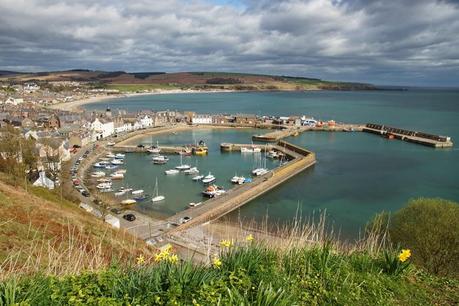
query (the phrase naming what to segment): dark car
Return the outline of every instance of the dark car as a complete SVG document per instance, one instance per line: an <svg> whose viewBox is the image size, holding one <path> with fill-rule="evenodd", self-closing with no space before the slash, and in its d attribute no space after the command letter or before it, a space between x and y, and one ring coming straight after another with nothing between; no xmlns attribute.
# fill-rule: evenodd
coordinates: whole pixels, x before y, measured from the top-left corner
<svg viewBox="0 0 459 306"><path fill-rule="evenodd" d="M84 190L80 193L85 197L89 197L90 195L90 193L88 191Z"/></svg>
<svg viewBox="0 0 459 306"><path fill-rule="evenodd" d="M137 145L138 148L142 148L146 147L142 144Z"/></svg>
<svg viewBox="0 0 459 306"><path fill-rule="evenodd" d="M93 202L94 204L99 205L103 202L102 201L98 199L94 199Z"/></svg>
<svg viewBox="0 0 459 306"><path fill-rule="evenodd" d="M87 156L87 154L85 154L81 157L86 158Z"/></svg>
<svg viewBox="0 0 459 306"><path fill-rule="evenodd" d="M136 220L136 218L134 214L127 214L123 216L124 219L131 222L135 220Z"/></svg>
<svg viewBox="0 0 459 306"><path fill-rule="evenodd" d="M88 151L87 149L85 152L86 155L90 153L89 149Z"/></svg>

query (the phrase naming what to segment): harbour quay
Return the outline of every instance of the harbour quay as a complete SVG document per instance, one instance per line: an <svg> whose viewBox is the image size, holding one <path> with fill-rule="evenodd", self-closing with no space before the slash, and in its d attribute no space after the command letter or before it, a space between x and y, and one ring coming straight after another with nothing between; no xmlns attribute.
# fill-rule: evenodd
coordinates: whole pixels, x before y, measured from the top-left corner
<svg viewBox="0 0 459 306"><path fill-rule="evenodd" d="M285 182L292 177L313 166L316 162L316 158L315 153L303 148L284 141L279 141L275 144L267 145L237 144L230 144L226 143L223 147L230 147L235 149L227 152L237 152L236 148L252 148L257 147L280 152L286 157L286 162L279 167L272 170L261 176L255 178L250 182L235 187L228 191L224 194L206 201L201 206L186 209L168 218L167 221L171 223L175 223L185 217L190 217L189 221L171 229L168 234L170 234L217 219L242 206L270 190Z"/></svg>
<svg viewBox="0 0 459 306"><path fill-rule="evenodd" d="M377 124L371 123L367 123L363 129L363 132L371 133L379 135L388 139L397 139L413 143L419 144L436 148L449 148L453 147L453 143L451 138L447 136L442 136L430 134L423 132L414 131L408 130Z"/></svg>

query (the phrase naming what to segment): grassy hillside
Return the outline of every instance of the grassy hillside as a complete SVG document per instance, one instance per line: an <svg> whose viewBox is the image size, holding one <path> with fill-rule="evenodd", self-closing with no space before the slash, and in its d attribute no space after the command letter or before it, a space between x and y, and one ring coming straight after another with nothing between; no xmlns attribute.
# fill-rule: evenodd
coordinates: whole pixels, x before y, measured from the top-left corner
<svg viewBox="0 0 459 306"><path fill-rule="evenodd" d="M84 270L93 270L106 267L111 263L117 260L129 261L141 254L149 254L153 251L148 249L143 242L122 231L114 230L104 223L78 208L76 204L61 199L57 194L41 188L29 188L29 194L20 187L14 187L0 181L0 271L1 279L18 273L23 274L34 273L38 271L60 275L61 274L74 273Z"/></svg>
<svg viewBox="0 0 459 306"><path fill-rule="evenodd" d="M215 89L238 90L318 90L322 89L343 90L362 90L375 89L375 87L369 84L338 82L333 82L312 78L281 76L253 74L218 72L183 72L173 73L151 72L128 73L121 71L107 72L101 71L79 70L71 70L69 71L12 74L0 75L0 81L11 81L15 82L36 81L72 81L87 82L100 88L102 87L114 89L118 89L124 92L140 91L156 89Z"/></svg>
<svg viewBox="0 0 459 306"><path fill-rule="evenodd" d="M147 265L140 257L135 265L127 266L116 265L96 272L87 272L74 276L36 276L0 283L0 304L19 303L26 305L277 305L454 305L459 299L459 281L433 277L410 266L399 275L387 268L384 258L363 252L348 254L338 253L329 245L312 248L294 248L287 250L275 250L255 241L240 243L236 246L228 244L213 260L210 265L194 265L187 261L179 262L173 253L173 249L164 250L157 258L157 263Z"/></svg>

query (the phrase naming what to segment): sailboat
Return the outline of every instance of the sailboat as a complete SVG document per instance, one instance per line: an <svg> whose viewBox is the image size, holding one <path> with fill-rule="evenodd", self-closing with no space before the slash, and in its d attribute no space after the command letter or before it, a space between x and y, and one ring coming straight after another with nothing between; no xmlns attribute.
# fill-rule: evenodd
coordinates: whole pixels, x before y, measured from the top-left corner
<svg viewBox="0 0 459 306"><path fill-rule="evenodd" d="M161 150L159 147L158 142L157 140L156 146L153 146L146 150L150 153L155 154L159 154Z"/></svg>
<svg viewBox="0 0 459 306"><path fill-rule="evenodd" d="M183 157L184 156L180 155L180 165L175 167L175 169L180 170L180 171L190 169L190 165L184 164L183 163Z"/></svg>
<svg viewBox="0 0 459 306"><path fill-rule="evenodd" d="M214 182L216 180L215 176L213 176L209 171L209 174L202 179L202 181L204 184L208 184Z"/></svg>
<svg viewBox="0 0 459 306"><path fill-rule="evenodd" d="M156 177L156 181L154 193L154 197L152 198L152 202L157 202L165 200L165 196L161 195L159 195L158 181Z"/></svg>

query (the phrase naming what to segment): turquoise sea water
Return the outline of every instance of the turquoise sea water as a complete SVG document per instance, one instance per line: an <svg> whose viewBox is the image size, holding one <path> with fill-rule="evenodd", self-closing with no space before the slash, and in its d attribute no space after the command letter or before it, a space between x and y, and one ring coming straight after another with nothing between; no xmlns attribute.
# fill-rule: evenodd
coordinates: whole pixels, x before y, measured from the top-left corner
<svg viewBox="0 0 459 306"><path fill-rule="evenodd" d="M394 140L390 141L377 136L363 133L336 133L314 132L286 139L316 152L318 163L311 169L293 178L288 182L250 203L231 215L233 219L238 217L262 219L268 215L271 222L291 221L299 209L304 216L326 209L329 222L345 236L355 236L361 228L374 214L383 210L393 211L401 207L412 197L439 197L459 201L459 150L456 145L453 149L436 149ZM131 110L155 109L190 110L202 113L246 113L276 115L305 114L326 120L330 119L350 123L360 123L373 122L449 136L459 141L459 91L419 90L404 91L332 92L184 94L134 97L87 105L87 109L103 109L107 106ZM162 137L158 139L161 143L180 143L184 141L190 143L202 139L209 143L212 151L206 161L197 159L198 166L217 172L221 178L231 177L235 171L242 171L253 166L253 159L241 160L240 154L219 154L218 147L219 142L249 142L253 131L214 131L207 130ZM163 213L172 213L197 197L201 189L191 185L177 192L164 177L158 177L165 190L172 200L159 210ZM139 155L127 157L129 170L127 180L139 184L156 175L153 165L144 166L148 157ZM184 178L176 177L177 185ZM130 170L137 163L137 171ZM147 137L143 142L152 142ZM190 163L196 162L194 156ZM148 205L143 209L151 210Z"/></svg>

